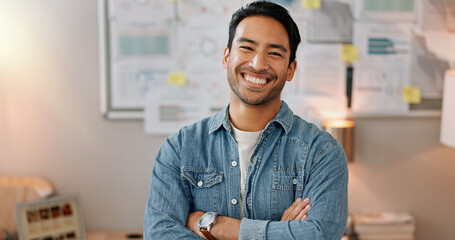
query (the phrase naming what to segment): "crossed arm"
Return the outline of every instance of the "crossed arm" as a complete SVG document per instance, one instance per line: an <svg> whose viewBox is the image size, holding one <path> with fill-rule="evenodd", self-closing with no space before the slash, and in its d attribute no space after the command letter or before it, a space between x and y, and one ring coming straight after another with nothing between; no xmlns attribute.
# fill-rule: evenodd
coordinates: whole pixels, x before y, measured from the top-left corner
<svg viewBox="0 0 455 240"><path fill-rule="evenodd" d="M318 154L318 158L313 165L308 182L302 195L311 199L311 214L305 219L306 212L303 215L304 221L273 221L250 219L246 218L239 220L221 216L212 231L212 235L219 239L229 239L229 237L237 239L268 238L293 239L303 236L309 239L319 240L340 239L346 225L347 213L347 186L348 174L346 162L342 149L334 149L329 147L324 148L325 151ZM189 213L191 204L184 184L181 184L181 171L179 167L179 157L177 152L173 151L170 143L166 142L157 156L152 175L151 187L144 218L144 239L200 239L198 225L198 221L203 212ZM281 220L300 220L299 204L293 203L283 215ZM327 152L331 152L331 156L327 156ZM168 193L172 188L172 194Z"/></svg>
<svg viewBox="0 0 455 240"><path fill-rule="evenodd" d="M238 239L241 220L223 216L218 216L217 222L212 229L211 232L214 237L219 240L223 240ZM309 203L310 200L307 198L303 199L299 198L287 209L286 209L280 221L306 220L307 214L311 207ZM201 238L206 239L203 234L199 230L198 224L199 218L205 213L201 211L197 211L189 214L187 220L186 227L196 234Z"/></svg>

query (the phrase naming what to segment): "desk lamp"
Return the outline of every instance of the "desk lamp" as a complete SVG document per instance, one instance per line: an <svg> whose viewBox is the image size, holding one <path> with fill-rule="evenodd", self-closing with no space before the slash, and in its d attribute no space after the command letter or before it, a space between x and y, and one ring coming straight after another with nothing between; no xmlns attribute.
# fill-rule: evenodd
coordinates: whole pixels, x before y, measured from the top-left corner
<svg viewBox="0 0 455 240"><path fill-rule="evenodd" d="M343 147L344 151L345 151L348 162L352 162L353 158L353 129L355 125L356 124L352 121L348 120L329 120L331 121L327 121L323 122L323 130L327 131L328 132L336 139L340 142Z"/></svg>
<svg viewBox="0 0 455 240"><path fill-rule="evenodd" d="M444 145L455 148L455 69L451 69L446 71L445 75L443 95L442 113L441 118L440 141Z"/></svg>

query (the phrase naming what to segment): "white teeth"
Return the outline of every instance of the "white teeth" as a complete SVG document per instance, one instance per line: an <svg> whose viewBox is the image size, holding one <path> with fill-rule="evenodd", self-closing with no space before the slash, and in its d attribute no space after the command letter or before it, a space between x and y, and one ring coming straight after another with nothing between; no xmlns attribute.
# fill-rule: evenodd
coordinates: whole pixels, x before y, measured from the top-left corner
<svg viewBox="0 0 455 240"><path fill-rule="evenodd" d="M245 73L244 77L246 80L250 82L255 84L259 84L261 85L266 84L266 79L256 78L249 75L246 75Z"/></svg>

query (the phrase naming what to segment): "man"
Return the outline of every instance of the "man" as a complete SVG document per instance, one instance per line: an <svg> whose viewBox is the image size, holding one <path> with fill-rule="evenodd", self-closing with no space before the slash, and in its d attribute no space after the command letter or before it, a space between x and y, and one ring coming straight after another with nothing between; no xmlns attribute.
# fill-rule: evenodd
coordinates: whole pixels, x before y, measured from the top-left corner
<svg viewBox="0 0 455 240"><path fill-rule="evenodd" d="M254 2L234 13L229 26L229 41L222 60L227 72L230 89L230 104L218 114L181 129L178 133L167 138L157 154L152 176L150 193L145 213L144 226L145 239L319 239L341 239L347 221L347 188L348 174L345 154L340 144L328 134L296 116L280 98L281 92L286 82L292 80L296 68L295 53L300 40L298 28L286 10L280 6L269 2Z"/></svg>

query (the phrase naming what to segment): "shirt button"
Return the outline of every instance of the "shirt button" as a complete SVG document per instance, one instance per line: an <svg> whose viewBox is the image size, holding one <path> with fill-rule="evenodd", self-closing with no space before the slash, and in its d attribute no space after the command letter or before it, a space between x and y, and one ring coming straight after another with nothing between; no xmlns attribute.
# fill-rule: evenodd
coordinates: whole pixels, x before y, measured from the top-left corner
<svg viewBox="0 0 455 240"><path fill-rule="evenodd" d="M200 180L197 184L197 186L201 187L203 184L202 180L201 182Z"/></svg>
<svg viewBox="0 0 455 240"><path fill-rule="evenodd" d="M298 181L296 180L298 179L293 179L293 184L296 185Z"/></svg>
<svg viewBox="0 0 455 240"><path fill-rule="evenodd" d="M231 164L234 168L235 167L237 166L237 161L232 161Z"/></svg>
<svg viewBox="0 0 455 240"><path fill-rule="evenodd" d="M237 200L236 199L232 199L231 202L233 205L237 204Z"/></svg>

